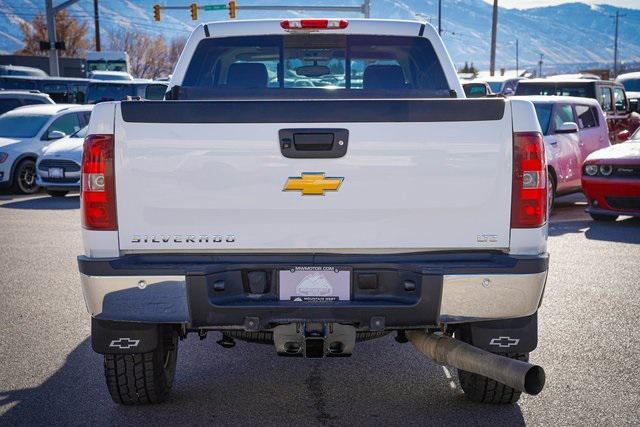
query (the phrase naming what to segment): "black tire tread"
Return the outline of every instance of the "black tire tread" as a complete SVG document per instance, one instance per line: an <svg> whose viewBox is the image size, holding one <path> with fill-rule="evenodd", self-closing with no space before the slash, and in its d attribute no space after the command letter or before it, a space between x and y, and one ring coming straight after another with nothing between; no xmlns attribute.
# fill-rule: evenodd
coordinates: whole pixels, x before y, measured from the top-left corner
<svg viewBox="0 0 640 427"><path fill-rule="evenodd" d="M155 351L141 354L110 354L104 355L104 369L107 388L112 398L116 403L124 405L131 405L150 404L163 402L168 397L173 381L175 371L177 351L177 336L164 336L165 343L160 343ZM173 352L169 366L165 370L164 365L165 348L173 344Z"/></svg>
<svg viewBox="0 0 640 427"><path fill-rule="evenodd" d="M20 189L19 182L19 176L20 170L24 164L31 162L35 169L36 161L31 158L23 158L15 167L14 172L11 178L12 182L10 187L10 191L15 194L29 194L24 192ZM38 193L38 189L37 185L34 193Z"/></svg>
<svg viewBox="0 0 640 427"><path fill-rule="evenodd" d="M458 377L462 388L467 398L474 402L481 403L504 404L512 404L517 402L521 396L521 392L489 378L462 370L458 370ZM504 356L523 361L529 361L528 353L512 353L508 354L501 354Z"/></svg>

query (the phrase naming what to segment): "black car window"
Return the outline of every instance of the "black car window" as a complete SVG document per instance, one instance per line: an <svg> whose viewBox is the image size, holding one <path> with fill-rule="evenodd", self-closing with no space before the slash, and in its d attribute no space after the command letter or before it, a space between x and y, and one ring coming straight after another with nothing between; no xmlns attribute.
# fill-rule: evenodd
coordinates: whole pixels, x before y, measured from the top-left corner
<svg viewBox="0 0 640 427"><path fill-rule="evenodd" d="M46 139L49 133L53 131L57 131L61 132L66 135L70 135L76 132L81 129L81 125L80 118L78 113L70 113L62 116L53 121L43 136L44 139Z"/></svg>
<svg viewBox="0 0 640 427"><path fill-rule="evenodd" d="M46 93L57 103L65 103L69 102L69 89L66 84L58 83L52 83L48 84L42 84L42 91Z"/></svg>
<svg viewBox="0 0 640 427"><path fill-rule="evenodd" d="M594 108L586 105L576 105L575 108L578 119L578 125L583 129L598 127L598 121L596 116L594 116Z"/></svg>
<svg viewBox="0 0 640 427"><path fill-rule="evenodd" d="M70 84L69 87L70 91L69 98L69 102L74 103L80 104L84 104L86 97L87 85L77 84Z"/></svg>
<svg viewBox="0 0 640 427"><path fill-rule="evenodd" d="M163 100L168 86L161 84L148 84L145 89L144 98L148 100Z"/></svg>
<svg viewBox="0 0 640 427"><path fill-rule="evenodd" d="M598 86L598 100L600 103L602 108L604 112L609 112L613 111L613 106L611 88L603 86Z"/></svg>
<svg viewBox="0 0 640 427"><path fill-rule="evenodd" d="M553 120L554 120L555 130L562 126L563 123L570 122L576 122L573 111L572 107L568 104L564 104L557 107L554 113Z"/></svg>
<svg viewBox="0 0 640 427"><path fill-rule="evenodd" d="M551 115L553 108L553 104L547 103L534 103L535 108L538 120L542 131L544 135L549 135L549 127Z"/></svg>
<svg viewBox="0 0 640 427"><path fill-rule="evenodd" d="M620 87L613 87L613 94L615 109L618 112L625 112L627 108L626 98L624 90Z"/></svg>
<svg viewBox="0 0 640 427"><path fill-rule="evenodd" d="M0 98L0 114L3 114L18 107L23 105L19 99L4 98Z"/></svg>
<svg viewBox="0 0 640 427"><path fill-rule="evenodd" d="M89 111L85 112L83 112L79 113L80 120L81 126L85 126L89 123L90 119L91 112Z"/></svg>
<svg viewBox="0 0 640 427"><path fill-rule="evenodd" d="M546 95L568 96L594 98L594 96L591 85L580 83L573 83L569 82L565 83L553 82L519 82L516 88L516 95Z"/></svg>
<svg viewBox="0 0 640 427"><path fill-rule="evenodd" d="M88 86L87 93L87 98L86 102L89 104L93 104L105 101L118 101L125 100L129 96L135 96L135 86L130 84L106 83L92 83Z"/></svg>
<svg viewBox="0 0 640 427"><path fill-rule="evenodd" d="M595 120L595 125L596 127L600 126L600 118L601 116L600 111L597 107L591 106L590 109L591 107L592 114Z"/></svg>

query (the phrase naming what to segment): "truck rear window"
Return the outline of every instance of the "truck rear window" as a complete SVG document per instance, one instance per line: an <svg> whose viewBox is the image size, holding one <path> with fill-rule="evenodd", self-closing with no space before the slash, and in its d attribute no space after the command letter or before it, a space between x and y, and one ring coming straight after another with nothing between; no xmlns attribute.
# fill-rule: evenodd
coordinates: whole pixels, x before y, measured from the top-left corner
<svg viewBox="0 0 640 427"><path fill-rule="evenodd" d="M595 98L595 95L593 85L576 83L540 83L520 82L516 90L516 95L546 95L567 96L580 97Z"/></svg>
<svg viewBox="0 0 640 427"><path fill-rule="evenodd" d="M133 86L128 84L117 84L107 83L103 84L99 83L93 83L88 86L87 95L87 104L94 104L107 101L120 101L126 99L127 96L133 96L134 94Z"/></svg>
<svg viewBox="0 0 640 427"><path fill-rule="evenodd" d="M241 96L253 98L263 96L291 97L310 96L368 97L382 95L397 97L450 97L450 90L437 55L428 39L417 37L345 35L305 34L301 35L212 38L202 40L196 49L180 89L180 99L196 99Z"/></svg>

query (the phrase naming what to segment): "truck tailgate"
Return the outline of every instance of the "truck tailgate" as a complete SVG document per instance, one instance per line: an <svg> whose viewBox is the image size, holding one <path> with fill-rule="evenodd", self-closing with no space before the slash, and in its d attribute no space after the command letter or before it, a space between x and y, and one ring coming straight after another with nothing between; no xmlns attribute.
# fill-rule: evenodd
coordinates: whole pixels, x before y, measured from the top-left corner
<svg viewBox="0 0 640 427"><path fill-rule="evenodd" d="M383 100L342 103L338 101L182 102L124 102L115 109L115 166L120 250L131 252L150 251L154 252L277 251L387 252L450 249L497 249L509 247L512 168L512 128L509 102L495 100L423 100L401 101ZM347 154L338 158L287 158L281 153L280 129L347 129ZM302 173L324 173L325 178L343 178L338 189L319 195L303 195L301 191L283 191L289 178L302 178Z"/></svg>

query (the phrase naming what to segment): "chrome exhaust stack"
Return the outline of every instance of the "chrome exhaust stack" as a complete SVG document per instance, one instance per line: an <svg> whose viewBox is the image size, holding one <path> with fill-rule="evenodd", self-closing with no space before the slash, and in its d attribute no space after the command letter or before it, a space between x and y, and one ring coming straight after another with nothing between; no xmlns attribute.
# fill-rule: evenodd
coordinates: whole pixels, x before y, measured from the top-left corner
<svg viewBox="0 0 640 427"><path fill-rule="evenodd" d="M406 335L417 350L438 364L451 366L458 369L478 374L492 379L515 389L531 395L535 395L541 392L545 383L545 374L542 367L525 362L494 354L468 344L448 336L439 334L431 334L427 335L422 331L406 331Z"/></svg>

